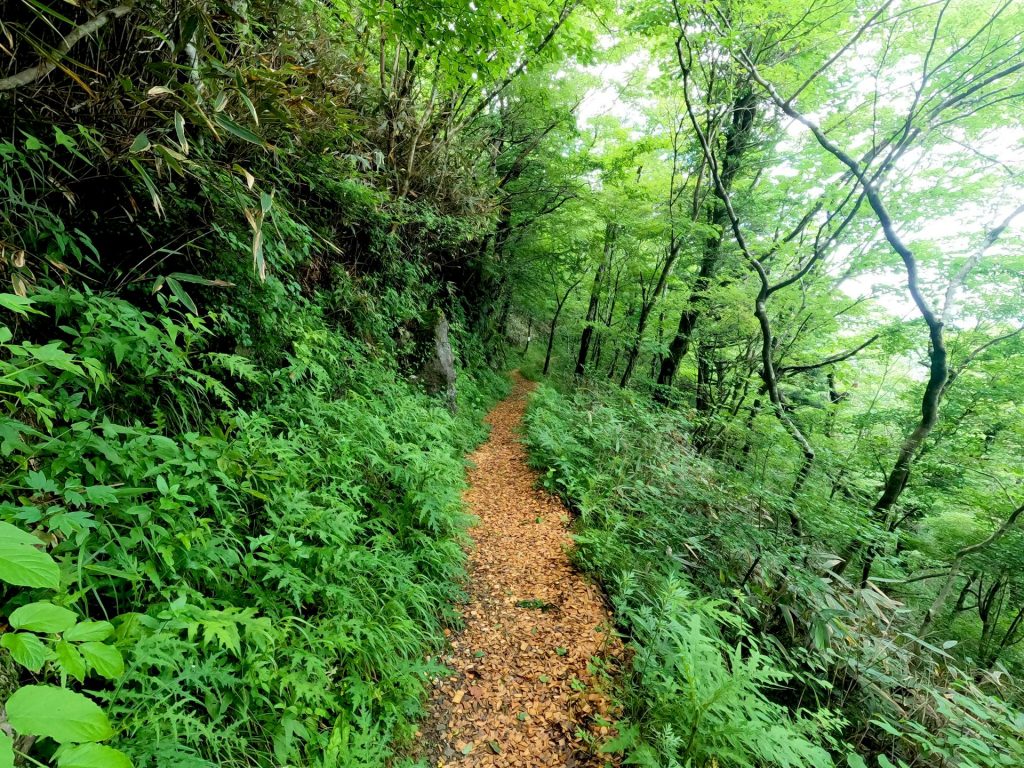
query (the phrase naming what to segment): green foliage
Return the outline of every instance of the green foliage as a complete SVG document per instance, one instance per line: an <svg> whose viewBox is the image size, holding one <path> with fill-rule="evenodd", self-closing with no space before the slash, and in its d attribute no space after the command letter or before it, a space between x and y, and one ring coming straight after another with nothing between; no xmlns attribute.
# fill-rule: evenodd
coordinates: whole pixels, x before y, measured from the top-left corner
<svg viewBox="0 0 1024 768"><path fill-rule="evenodd" d="M665 506L684 477L670 481L671 474L641 469L671 459L649 453L666 436L670 422L629 401L628 395L603 403L590 403L582 396L571 402L549 388L542 388L532 401L527 420L531 458L547 473L544 483L578 507L576 558L584 568L598 576L611 595L618 621L626 628L633 647L631 669L623 679L626 717L621 736L605 747L610 751L626 750L633 765L723 765L832 766L832 758L816 742L830 743L840 721L827 712L790 714L768 696L790 680L790 675L762 651L745 621L718 601L689 597L694 587L680 566L693 554L703 554L704 544L687 523L685 507ZM647 451L638 454L631 440L644 433ZM651 474L674 484L671 488L650 482Z"/></svg>
<svg viewBox="0 0 1024 768"><path fill-rule="evenodd" d="M0 641L0 679L16 739L0 742L0 765L10 750L59 766L385 765L411 733L439 650L464 578L463 453L485 436L479 417L507 385L484 361L491 352L470 331L474 299L462 290L480 266L467 263L490 227L493 178L483 168L476 124L489 120L489 93L527 51L537 63L573 48L543 37L568 19L544 3L474 9L461 4L386 9L374 4L202 0L180 5L148 1L113 7L19 4L0 23L7 45L0 71L0 161L0 446L0 608L10 628ZM457 415L412 382L422 365L424 328L439 310L446 313L459 369ZM111 745L66 737L77 710L102 715ZM41 728L39 711L69 712ZM462 113L450 109L453 93L462 97Z"/></svg>
<svg viewBox="0 0 1024 768"><path fill-rule="evenodd" d="M630 574L622 596L615 602L619 617L629 625L634 652L628 685L636 690L626 695L630 721L619 738L605 747L608 751L628 750L631 764L650 766L719 765L751 767L762 765L785 766L833 766L832 758L816 741L828 743L840 722L826 712L812 713L800 712L792 719L784 707L769 700L768 693L787 684L791 676L777 667L772 659L761 652L741 621L716 601L692 599L688 594L692 587L684 578L670 574L642 580ZM727 627L742 639L733 647L722 638L721 627Z"/></svg>
<svg viewBox="0 0 1024 768"><path fill-rule="evenodd" d="M1020 759L1021 720L1008 689L1001 696L992 690L995 676L978 684L947 652L915 638L907 610L872 586L859 591L823 571L828 557L813 545L795 540L775 522L786 517L789 499L772 493L761 477L738 472L731 462L699 457L687 443L687 425L676 413L654 407L635 392L591 385L566 396L547 386L537 390L527 414L528 446L546 488L563 496L577 510L575 558L604 585L634 652L620 683L624 715L619 737L605 748L625 750L631 761L644 765L840 765L855 744L849 766L868 756L880 766L910 764L1007 767ZM829 521L836 511L814 509L810 500L801 509Z"/></svg>
<svg viewBox="0 0 1024 768"><path fill-rule="evenodd" d="M40 679L57 679L71 688L87 679L115 724L118 745L137 765L384 764L393 740L407 738L429 675L437 671L422 658L438 647L462 578L461 454L483 435L475 420L503 383L492 375L476 383L465 377L458 418L395 377L387 365L367 358L360 345L328 331L314 305L293 313L287 366L270 373L242 359L212 357L207 343L218 321L153 316L115 297L62 290L36 295L28 308L44 313L34 323L52 322L59 342L13 344L7 326L0 368L10 400L2 421L7 469L3 482L4 579L19 586L56 590L56 602L35 599L22 590L6 593L8 623L17 630L2 639L12 659ZM93 721L70 710L89 701L66 687L21 687L7 705L16 732L81 742L54 718L50 731L36 724L54 696L68 696L68 724ZM58 764L85 764L86 752L58 753ZM256 385L245 410L234 407L237 390Z"/></svg>

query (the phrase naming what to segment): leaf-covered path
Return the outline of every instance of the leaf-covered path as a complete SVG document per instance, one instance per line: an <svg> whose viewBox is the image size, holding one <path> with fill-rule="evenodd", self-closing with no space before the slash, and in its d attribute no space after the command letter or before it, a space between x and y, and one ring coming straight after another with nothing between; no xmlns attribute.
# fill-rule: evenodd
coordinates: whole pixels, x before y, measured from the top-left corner
<svg viewBox="0 0 1024 768"><path fill-rule="evenodd" d="M434 766L604 766L610 761L591 755L581 734L589 732L598 742L608 734L601 713L607 715L608 701L594 689L587 665L593 657L608 657L618 651L609 631L610 621L598 589L573 568L566 553L568 512L557 499L535 488L535 474L528 468L518 432L532 384L515 374L513 393L493 410L487 420L492 426L491 438L470 457L472 462L466 501L480 522L470 531L476 545L470 555L470 600L463 610L465 628L452 638L453 653L445 660L454 673L435 685L431 717L423 733Z"/></svg>

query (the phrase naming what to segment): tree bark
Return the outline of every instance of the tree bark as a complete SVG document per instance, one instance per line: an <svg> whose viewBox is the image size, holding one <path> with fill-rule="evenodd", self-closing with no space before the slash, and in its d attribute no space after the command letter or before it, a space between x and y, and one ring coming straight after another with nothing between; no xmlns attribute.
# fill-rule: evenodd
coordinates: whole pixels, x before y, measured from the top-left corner
<svg viewBox="0 0 1024 768"><path fill-rule="evenodd" d="M6 78L0 78L0 92L9 90L28 85L42 78L54 70L57 66L57 61L67 55L78 42L92 35L112 20L128 14L133 8L133 2L129 2L104 10L88 21L76 27L66 36L53 54L53 58L26 69Z"/></svg>
<svg viewBox="0 0 1024 768"><path fill-rule="evenodd" d="M542 374L547 375L549 371L557 322L564 306L569 296L579 283L581 278L579 278L568 287L565 292L560 296L556 293L556 309L551 322Z"/></svg>
<svg viewBox="0 0 1024 768"><path fill-rule="evenodd" d="M651 292L650 298L642 302L635 334L627 355L626 365L620 383L620 387L624 388L628 386L639 354L644 333L652 311L660 295L664 294L666 283L680 251L680 242L676 239L671 245L656 286Z"/></svg>
<svg viewBox="0 0 1024 768"><path fill-rule="evenodd" d="M549 372L550 363L552 355L552 351L556 329L556 325L562 308L562 304L558 304L550 325L550 329L546 349L545 359L542 374L546 376Z"/></svg>
<svg viewBox="0 0 1024 768"><path fill-rule="evenodd" d="M709 218L709 223L718 228L719 234L705 240L699 272L680 318L677 330L669 347L668 354L662 361L658 376L657 383L667 388L672 384L680 363L689 350L691 338L701 316L700 305L710 287L719 265L724 229L727 222L723 193L728 193L741 166L741 162L750 142L750 138L757 113L757 101L752 90L744 85L734 100L731 110L731 119L726 134L725 147L718 175L721 181L721 191L716 184L715 192L716 204ZM656 390L656 398L663 403L667 402L667 392Z"/></svg>
<svg viewBox="0 0 1024 768"><path fill-rule="evenodd" d="M617 231L617 224L613 222L607 222L605 230L603 256L595 276L591 292L585 326L581 335L580 345L575 370L575 376L581 378L585 375L587 359L593 334L593 326L597 319L600 300L600 292L606 270L610 260Z"/></svg>

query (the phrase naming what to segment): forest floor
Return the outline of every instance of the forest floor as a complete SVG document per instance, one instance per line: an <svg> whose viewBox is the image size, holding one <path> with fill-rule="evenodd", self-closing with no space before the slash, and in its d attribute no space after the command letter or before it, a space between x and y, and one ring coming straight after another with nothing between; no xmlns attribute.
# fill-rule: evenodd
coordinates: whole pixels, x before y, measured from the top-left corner
<svg viewBox="0 0 1024 768"><path fill-rule="evenodd" d="M443 768L478 766L510 767L561 766L581 768L612 765L616 761L593 753L610 734L610 701L592 664L612 663L621 653L600 590L573 567L565 549L572 543L567 531L568 511L558 499L536 488L536 474L529 467L519 433L528 395L534 385L513 373L513 393L486 417L493 430L488 441L472 454L466 503L479 521L471 530L469 600L462 610L465 627L451 637L452 652L443 660L453 673L435 682L428 719L421 728L421 756Z"/></svg>

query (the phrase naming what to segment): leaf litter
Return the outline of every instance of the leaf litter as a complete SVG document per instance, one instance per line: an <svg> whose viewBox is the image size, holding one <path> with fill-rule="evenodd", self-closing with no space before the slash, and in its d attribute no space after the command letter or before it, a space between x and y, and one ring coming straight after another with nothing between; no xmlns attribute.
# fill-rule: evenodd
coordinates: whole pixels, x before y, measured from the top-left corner
<svg viewBox="0 0 1024 768"><path fill-rule="evenodd" d="M622 653L600 590L573 567L566 551L572 542L566 528L567 510L558 499L535 487L536 475L528 466L519 430L532 384L515 373L512 393L486 417L492 428L490 439L472 455L465 501L479 522L469 531L475 545L469 555L469 600L462 610L464 628L451 636L451 651L443 660L453 673L434 682L429 717L419 732L421 755L440 768L565 766L569 768L594 768L618 764L611 756L598 754L600 744L613 735L609 723L613 718L611 700L602 690L602 678L592 675L592 661L613 665Z"/></svg>

